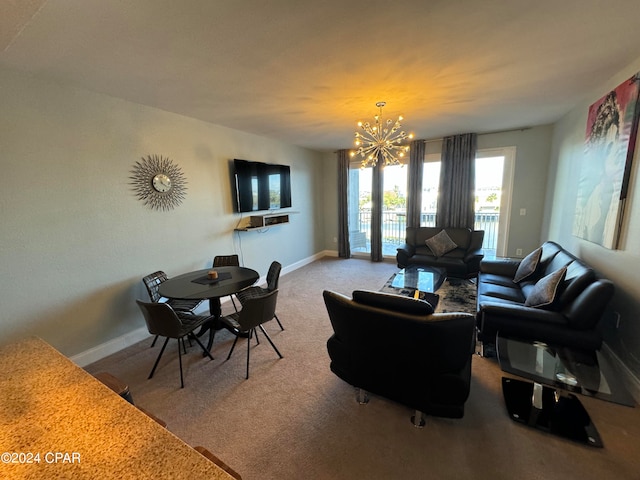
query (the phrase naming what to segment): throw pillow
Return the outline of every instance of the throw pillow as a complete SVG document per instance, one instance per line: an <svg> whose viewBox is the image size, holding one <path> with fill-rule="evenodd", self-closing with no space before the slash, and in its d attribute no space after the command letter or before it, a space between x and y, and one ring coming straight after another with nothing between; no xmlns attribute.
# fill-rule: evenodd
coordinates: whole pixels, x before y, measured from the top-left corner
<svg viewBox="0 0 640 480"><path fill-rule="evenodd" d="M552 304L555 299L559 286L563 281L566 275L567 267L565 266L539 280L535 285L527 297L525 302L525 306L536 307L541 307Z"/></svg>
<svg viewBox="0 0 640 480"><path fill-rule="evenodd" d="M538 265L542 252L542 248L540 247L535 250L526 256L520 263L516 271L513 281L514 283L518 283L528 277L534 273Z"/></svg>
<svg viewBox="0 0 640 480"><path fill-rule="evenodd" d="M451 240L445 230L441 230L439 233L430 238L425 241L426 244L431 250L436 257L440 257L453 250L457 248L457 244Z"/></svg>

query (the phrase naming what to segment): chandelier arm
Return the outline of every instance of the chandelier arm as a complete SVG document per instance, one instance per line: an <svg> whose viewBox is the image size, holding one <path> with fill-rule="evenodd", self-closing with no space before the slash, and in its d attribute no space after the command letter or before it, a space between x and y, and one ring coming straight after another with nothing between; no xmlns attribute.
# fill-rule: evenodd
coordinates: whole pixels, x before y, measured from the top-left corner
<svg viewBox="0 0 640 480"><path fill-rule="evenodd" d="M356 132L355 137L355 144L358 148L356 152L363 158L361 165L363 168L369 166L374 166L381 160L383 165L397 165L401 163L398 157L402 158L410 148L401 144L407 138L413 138L412 134L407 135L406 131L399 131L401 127L402 116L399 116L397 120L387 119L383 119L382 110L387 102L377 102L376 105L379 109L379 114L374 116L375 123L363 122L357 123L363 133Z"/></svg>

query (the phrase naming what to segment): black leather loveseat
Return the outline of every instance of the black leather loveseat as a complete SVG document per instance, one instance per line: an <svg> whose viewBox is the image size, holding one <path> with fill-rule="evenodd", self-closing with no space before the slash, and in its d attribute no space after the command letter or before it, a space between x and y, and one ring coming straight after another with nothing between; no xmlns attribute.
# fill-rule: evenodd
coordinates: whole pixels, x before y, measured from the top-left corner
<svg viewBox="0 0 640 480"><path fill-rule="evenodd" d="M559 346L587 350L596 350L601 347L602 339L600 323L606 308L614 293L614 285L608 280L599 278L594 270L556 243L548 241L521 261L509 260L482 261L478 278L477 317L478 339L484 343L494 344L497 333L526 340L539 341ZM539 249L539 261L534 260Z"/></svg>
<svg viewBox="0 0 640 480"><path fill-rule="evenodd" d="M407 227L405 244L398 248L396 257L398 266L402 268L412 265L421 265L445 268L448 276L463 278L474 277L479 270L479 266L483 256L482 246L485 232L481 230L471 230L467 228L413 227ZM437 236L441 236L444 231L452 242L450 251L445 248L445 254L434 250L426 243Z"/></svg>
<svg viewBox="0 0 640 480"><path fill-rule="evenodd" d="M331 370L340 378L359 389L391 399L423 413L441 417L460 418L464 413L464 405L469 395L471 371L471 360L475 347L475 321L473 315L462 313L434 313L430 303L408 297L377 292L356 290L352 298L330 291L324 291L323 296L334 332L327 342Z"/></svg>

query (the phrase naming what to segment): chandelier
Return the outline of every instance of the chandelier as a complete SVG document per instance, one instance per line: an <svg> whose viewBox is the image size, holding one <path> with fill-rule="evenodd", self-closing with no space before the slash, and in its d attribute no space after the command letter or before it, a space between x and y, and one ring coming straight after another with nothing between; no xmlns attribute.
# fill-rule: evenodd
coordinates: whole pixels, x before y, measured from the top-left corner
<svg viewBox="0 0 640 480"><path fill-rule="evenodd" d="M355 145L358 149L354 152L350 152L352 157L358 154L363 158L361 165L362 168L375 166L381 158L384 166L400 164L400 158L404 157L409 150L409 146L401 144L407 138L412 139L413 135L400 130L403 117L399 116L395 123L392 119L382 120L382 109L387 103L382 101L375 104L379 109L379 115L376 115L374 124L358 122L358 127L363 131L355 133Z"/></svg>

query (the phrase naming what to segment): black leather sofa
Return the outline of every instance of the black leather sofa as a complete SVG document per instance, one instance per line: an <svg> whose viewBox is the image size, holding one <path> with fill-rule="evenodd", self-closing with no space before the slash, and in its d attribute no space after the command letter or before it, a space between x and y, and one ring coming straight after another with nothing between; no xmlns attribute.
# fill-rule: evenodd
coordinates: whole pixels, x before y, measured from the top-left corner
<svg viewBox="0 0 640 480"><path fill-rule="evenodd" d="M398 295L369 291L355 290L352 298L330 291L324 291L323 296L334 332L327 342L331 370L341 379L358 388L387 398L429 415L459 419L464 413L464 405L469 395L471 371L471 360L475 347L475 323L473 315L461 313L432 313L433 309L428 302Z"/></svg>
<svg viewBox="0 0 640 480"><path fill-rule="evenodd" d="M412 265L421 265L445 268L448 276L463 278L475 277L479 270L479 266L483 256L482 246L485 232L481 230L471 230L467 228L414 227L407 227L405 244L398 248L396 257L398 266L402 268ZM426 241L442 231L443 229L457 246L452 250L440 256L435 255L433 251L427 246Z"/></svg>
<svg viewBox="0 0 640 480"><path fill-rule="evenodd" d="M614 286L611 281L599 277L594 270L556 243L549 241L542 244L540 258L534 272L516 284L513 280L521 262L517 260L485 260L481 263L478 278L477 317L478 339L484 343L495 344L496 333L525 340L540 341L558 346L586 350L597 350L602 346L601 320L606 308L614 293ZM537 284L566 266L566 273L557 288L550 303L536 307L526 305Z"/></svg>

